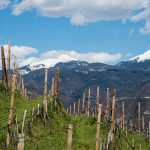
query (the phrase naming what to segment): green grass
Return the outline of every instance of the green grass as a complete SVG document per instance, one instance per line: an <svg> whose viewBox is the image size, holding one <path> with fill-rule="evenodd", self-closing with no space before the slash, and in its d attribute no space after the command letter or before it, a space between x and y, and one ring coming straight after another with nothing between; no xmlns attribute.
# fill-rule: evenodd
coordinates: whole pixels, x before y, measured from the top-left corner
<svg viewBox="0 0 150 150"><path fill-rule="evenodd" d="M73 116L69 116L63 109L59 114L53 110L52 103L48 108L48 113L49 119L45 125L42 114L41 116L35 115L33 119L33 126L31 129L29 126L31 112L33 107L37 108L38 103L42 106L42 98L39 98L28 101L23 98L17 91L15 97L15 107L14 114L17 115L18 121L22 121L23 114L25 109L27 110L27 116L25 124L25 131L24 129L25 137L25 150L48 150L46 149L55 150L67 150L67 132L68 124L72 123L74 127L73 130L73 141L72 146L73 150L94 150L95 148L96 121L96 117ZM4 127L7 125L9 109L10 101L10 92L5 96L1 86L0 87L0 128ZM127 139L132 143L132 139L136 140L135 141L135 150L139 150L139 144L142 143L142 150L148 150L148 140L143 136L129 132L128 131L128 135ZM115 143L116 147L116 150L128 150L126 142L121 138L117 135ZM100 135L101 141L107 137L110 126L102 121ZM0 149L5 149L6 129L0 131ZM6 149L16 149L16 146L12 147L12 146ZM122 136L126 136L124 132L121 130ZM16 138L15 140L11 143L16 143ZM21 122L18 127L21 128Z"/></svg>

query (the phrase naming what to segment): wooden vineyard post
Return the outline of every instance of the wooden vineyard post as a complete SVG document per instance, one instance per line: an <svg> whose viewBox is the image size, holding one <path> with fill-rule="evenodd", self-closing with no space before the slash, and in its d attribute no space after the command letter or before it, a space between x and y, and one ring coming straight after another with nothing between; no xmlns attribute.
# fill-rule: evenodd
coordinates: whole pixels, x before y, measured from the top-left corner
<svg viewBox="0 0 150 150"><path fill-rule="evenodd" d="M73 129L73 125L71 124L69 124L68 129L68 137L67 146L67 150L72 150L72 139Z"/></svg>
<svg viewBox="0 0 150 150"><path fill-rule="evenodd" d="M40 112L40 104L38 102L38 109L37 113L39 116Z"/></svg>
<svg viewBox="0 0 150 150"><path fill-rule="evenodd" d="M134 150L135 148L135 142L133 138L132 140L132 149Z"/></svg>
<svg viewBox="0 0 150 150"><path fill-rule="evenodd" d="M133 123L131 118L130 121L130 130L133 131Z"/></svg>
<svg viewBox="0 0 150 150"><path fill-rule="evenodd" d="M18 134L18 141L17 150L24 150L24 139L25 141L24 129L25 121L27 110L25 110L24 113L22 125L22 132Z"/></svg>
<svg viewBox="0 0 150 150"><path fill-rule="evenodd" d="M16 89L18 90L19 89L18 84L19 73L18 68L18 64L16 64Z"/></svg>
<svg viewBox="0 0 150 150"><path fill-rule="evenodd" d="M26 100L27 95L27 91L25 87L24 92L24 97Z"/></svg>
<svg viewBox="0 0 150 150"><path fill-rule="evenodd" d="M10 61L11 57L10 59L11 54L10 43L10 39L8 42L8 50L7 63L7 71L8 85L9 89L11 87L11 83L10 72Z"/></svg>
<svg viewBox="0 0 150 150"><path fill-rule="evenodd" d="M8 127L7 134L6 145L8 146L10 143L10 132L9 131L11 130L8 130L12 127L11 126L13 119L14 103L15 89L15 87L16 75L13 75L13 79L12 88L11 94L10 107L9 115L8 120Z"/></svg>
<svg viewBox="0 0 150 150"><path fill-rule="evenodd" d="M98 110L97 123L96 136L96 150L99 150L100 142L100 136L99 138L100 134L100 130L101 116L101 106L99 103Z"/></svg>
<svg viewBox="0 0 150 150"><path fill-rule="evenodd" d="M113 97L117 98L116 97L116 89L113 89L113 94L112 92Z"/></svg>
<svg viewBox="0 0 150 150"><path fill-rule="evenodd" d="M138 102L138 132L140 133L141 126L140 121L141 123L141 117L140 113L141 115L140 106L140 102Z"/></svg>
<svg viewBox="0 0 150 150"><path fill-rule="evenodd" d="M13 67L13 74L16 74L16 57L14 55Z"/></svg>
<svg viewBox="0 0 150 150"><path fill-rule="evenodd" d="M82 103L82 115L84 115L85 109L85 93L83 94Z"/></svg>
<svg viewBox="0 0 150 150"><path fill-rule="evenodd" d="M52 78L52 82L51 91L51 97L54 98L55 92L54 83L55 85L54 81L55 82L54 78Z"/></svg>
<svg viewBox="0 0 150 150"><path fill-rule="evenodd" d="M72 115L72 111L71 106L70 104L70 115Z"/></svg>
<svg viewBox="0 0 150 150"><path fill-rule="evenodd" d="M21 94L22 87L21 84L22 86L22 76L20 72L19 76L20 74L19 79L19 90Z"/></svg>
<svg viewBox="0 0 150 150"><path fill-rule="evenodd" d="M96 100L97 108L99 108L100 100L100 90L98 86L97 88L97 93Z"/></svg>
<svg viewBox="0 0 150 150"><path fill-rule="evenodd" d="M107 88L106 91L106 116L107 120L108 120L110 113L109 115L110 111L109 108L110 110L110 101L109 88Z"/></svg>
<svg viewBox="0 0 150 150"><path fill-rule="evenodd" d="M21 87L21 93L23 97L24 95L24 79L22 78L21 82L22 80Z"/></svg>
<svg viewBox="0 0 150 150"><path fill-rule="evenodd" d="M15 118L16 128L16 132L18 136L18 125L17 114Z"/></svg>
<svg viewBox="0 0 150 150"><path fill-rule="evenodd" d="M90 102L91 94L91 90L89 88L88 95L88 114L87 114L89 118L90 112Z"/></svg>
<svg viewBox="0 0 150 150"><path fill-rule="evenodd" d="M7 90L8 86L7 77L6 65L5 58L4 48L5 47L1 46L1 50L2 64L2 83L3 87Z"/></svg>
<svg viewBox="0 0 150 150"><path fill-rule="evenodd" d="M56 100L58 105L60 106L60 76L59 67L57 67L56 70L56 81L55 85L56 89Z"/></svg>
<svg viewBox="0 0 150 150"><path fill-rule="evenodd" d="M27 110L25 110L24 113L22 125L22 133L24 133L25 120L26 116Z"/></svg>
<svg viewBox="0 0 150 150"><path fill-rule="evenodd" d="M125 128L125 120L124 107L124 102L122 102L122 125L123 131Z"/></svg>
<svg viewBox="0 0 150 150"><path fill-rule="evenodd" d="M45 69L45 74L44 87L44 98L43 102L44 106L44 118L46 124L46 122L47 108L47 79L48 71L49 70Z"/></svg>
<svg viewBox="0 0 150 150"><path fill-rule="evenodd" d="M76 103L74 101L73 113L74 116L76 112Z"/></svg>
<svg viewBox="0 0 150 150"><path fill-rule="evenodd" d="M78 115L80 115L80 100L79 98L78 105L78 109L77 112L78 110Z"/></svg>
<svg viewBox="0 0 150 150"><path fill-rule="evenodd" d="M112 110L111 123L111 129L113 130L114 129L115 121L115 104L116 100L114 96L113 98L112 105Z"/></svg>
<svg viewBox="0 0 150 150"><path fill-rule="evenodd" d="M144 116L142 116L142 129L144 133L145 127L145 123Z"/></svg>

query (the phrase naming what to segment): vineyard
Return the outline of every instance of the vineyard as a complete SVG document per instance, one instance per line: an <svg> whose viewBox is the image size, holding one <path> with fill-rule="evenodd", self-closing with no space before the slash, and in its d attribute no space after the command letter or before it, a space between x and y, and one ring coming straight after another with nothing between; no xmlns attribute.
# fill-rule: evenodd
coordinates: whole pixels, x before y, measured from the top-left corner
<svg viewBox="0 0 150 150"><path fill-rule="evenodd" d="M16 62L16 58L11 59L11 50L9 44L7 55L7 62L6 64L5 50L3 46L1 47L2 69L2 79L0 85L0 149L37 150L66 150L64 149L71 150L71 149L78 150L117 150L146 150L150 149L150 121L146 123L144 117L141 111L141 103L137 102L137 107L136 118L128 119L126 115L125 101L120 104L117 98L117 89L106 89L105 103L101 103L101 88L97 87L96 95L94 96L95 102L91 101L91 89L88 90L88 93L83 93L83 97L79 100L66 107L63 106L60 94L60 70L57 66L55 76L51 79L49 79L49 68L45 70L45 78L43 78L43 85L44 89L42 97L31 99L28 96L25 81L22 74L20 73ZM48 80L52 80L51 90L47 88ZM121 105L121 115L117 111L118 105ZM13 60L13 65L10 64ZM11 65L14 68L11 70Z"/></svg>

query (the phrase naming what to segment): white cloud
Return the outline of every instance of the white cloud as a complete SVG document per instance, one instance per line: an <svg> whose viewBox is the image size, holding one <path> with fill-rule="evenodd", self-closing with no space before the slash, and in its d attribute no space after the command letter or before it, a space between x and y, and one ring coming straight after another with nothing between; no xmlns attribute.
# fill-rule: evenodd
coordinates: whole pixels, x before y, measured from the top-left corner
<svg viewBox="0 0 150 150"><path fill-rule="evenodd" d="M15 55L17 59L17 64L18 62L19 66L24 66L29 64L32 66L39 64L44 64L48 67L53 66L57 63L60 62L66 62L74 60L81 61L86 61L90 63L96 62L107 63L113 63L121 59L122 55L119 53L115 54L111 54L103 52L92 52L80 53L76 51L72 50L68 51L64 50L50 50L46 52L42 53L37 56L38 50L34 48L26 46L11 46L12 55ZM7 51L8 45L4 45L5 49L6 53ZM6 55L7 57L7 52Z"/></svg>
<svg viewBox="0 0 150 150"><path fill-rule="evenodd" d="M131 17L131 21L136 22L141 21L141 20L145 21L145 26L140 29L141 34L150 34L150 0L149 1L149 5L142 11Z"/></svg>
<svg viewBox="0 0 150 150"><path fill-rule="evenodd" d="M50 50L52 51L48 51L40 55L41 60L45 60L44 61L47 67L50 63L52 66L59 62L64 62L73 60L82 61L86 61L90 63L97 62L106 63L110 63L114 62L113 63L117 61L122 58L120 57L123 56L119 53L115 54L110 54L103 52L95 52L79 53L78 52L71 50L72 51L59 50L55 51L57 50Z"/></svg>
<svg viewBox="0 0 150 150"><path fill-rule="evenodd" d="M72 23L78 25L83 25L87 23L94 22L100 20L116 20L120 19L124 20L130 17L135 10L143 9L144 8L145 9L148 5L149 0L23 0L19 3L14 5L13 8L13 13L14 15L18 15L26 11L29 11L33 9L37 11L40 15L44 16L57 18L58 17L65 17L70 18L71 22Z"/></svg>
<svg viewBox="0 0 150 150"><path fill-rule="evenodd" d="M100 21L121 20L123 21L121 22L126 22L126 20L130 20L136 22L143 20L145 21L145 26L139 30L142 34L149 34L150 32L149 19L150 21L150 0L21 0L17 3L18 2L14 2L12 5L12 14L15 15L19 15L24 12L32 10L35 10L39 15L49 17L57 18L64 17L69 18L71 23L77 25L84 25L93 22ZM10 2L10 0L0 0L0 9L2 9L6 7Z"/></svg>
<svg viewBox="0 0 150 150"><path fill-rule="evenodd" d="M10 1L8 0L0 0L0 10L5 8L9 5Z"/></svg>
<svg viewBox="0 0 150 150"><path fill-rule="evenodd" d="M32 56L31 55L39 52L38 51L36 48L34 48L27 46L11 46L11 51L12 55L16 56L18 58L24 58L28 56ZM8 46L9 45L4 45L4 46L7 52Z"/></svg>
<svg viewBox="0 0 150 150"><path fill-rule="evenodd" d="M27 46L11 46L11 52L12 64L13 62L14 55L17 59L17 63L20 65L24 65L21 63L25 61L26 62L28 61L26 60L27 58L32 56L38 53L38 50L35 48L34 48ZM7 55L8 45L4 45L5 51L5 56L7 59Z"/></svg>

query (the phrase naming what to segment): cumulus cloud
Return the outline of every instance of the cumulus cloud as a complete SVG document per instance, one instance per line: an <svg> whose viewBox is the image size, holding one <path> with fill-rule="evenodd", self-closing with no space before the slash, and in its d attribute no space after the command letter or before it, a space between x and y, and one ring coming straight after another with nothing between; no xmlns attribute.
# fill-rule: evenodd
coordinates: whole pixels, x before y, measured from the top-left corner
<svg viewBox="0 0 150 150"><path fill-rule="evenodd" d="M149 1L149 5L142 11L141 11L135 15L132 16L130 20L134 22L137 22L142 20L145 21L145 26L140 29L140 32L143 34L149 34L150 32L150 0Z"/></svg>
<svg viewBox="0 0 150 150"><path fill-rule="evenodd" d="M15 15L19 15L26 11L35 10L39 15L47 17L51 17L56 18L65 17L70 19L71 24L79 25L83 25L94 22L99 21L121 20L123 21L121 22L126 22L126 20L130 20L136 22L143 20L145 21L145 26L139 30L142 34L149 34L150 32L149 19L150 21L150 0L19 0L18 2L14 2L12 5L12 14ZM0 0L0 9L2 9L6 7L10 2L10 0Z"/></svg>
<svg viewBox="0 0 150 150"><path fill-rule="evenodd" d="M41 54L40 58L45 61L46 66L49 66L50 63L53 67L53 65L59 62L65 62L73 60L82 61L86 61L90 63L98 62L105 63L113 63L117 61L121 58L122 55L120 53L114 54L110 54L103 52L93 52L81 53L71 50L72 51L56 50L58 51L54 50L51 50L46 52L42 54Z"/></svg>
<svg viewBox="0 0 150 150"><path fill-rule="evenodd" d="M70 18L72 24L81 25L83 25L87 23L94 22L100 20L116 20L121 19L123 20L129 18L135 10L144 9L147 7L149 0L111 0L113 1L107 0L92 0L94 1L88 0L39 0L23 0L13 6L13 13L14 15L18 15L26 11L29 11L33 9L37 11L40 15L44 16L57 18L58 17L66 17Z"/></svg>
<svg viewBox="0 0 150 150"><path fill-rule="evenodd" d="M23 65L22 62L26 61L26 63L28 59L26 58L30 57L31 60L32 57L30 56L32 56L38 53L38 50L35 48L34 48L27 46L11 46L11 54L12 62L15 56L17 58L17 62L19 65ZM4 45L5 52L5 56L7 59L8 45ZM31 62L32 61L28 62L31 63Z"/></svg>
<svg viewBox="0 0 150 150"><path fill-rule="evenodd" d="M10 1L8 0L0 0L0 10L5 8L9 5Z"/></svg>
<svg viewBox="0 0 150 150"><path fill-rule="evenodd" d="M20 67L23 66L30 64L32 66L40 64L44 64L47 67L54 66L56 63L61 62L66 62L74 60L79 61L86 61L90 63L98 62L105 63L113 63L121 59L122 55L119 53L115 54L111 54L103 52L90 52L82 53L72 50L67 50L69 51L63 50L50 50L43 53L39 54L38 50L35 48L30 47L26 46L12 46L11 49L13 57L15 55L17 59L17 63L18 63ZM7 51L8 45L4 45L5 49L6 53ZM7 57L7 52L6 55Z"/></svg>

